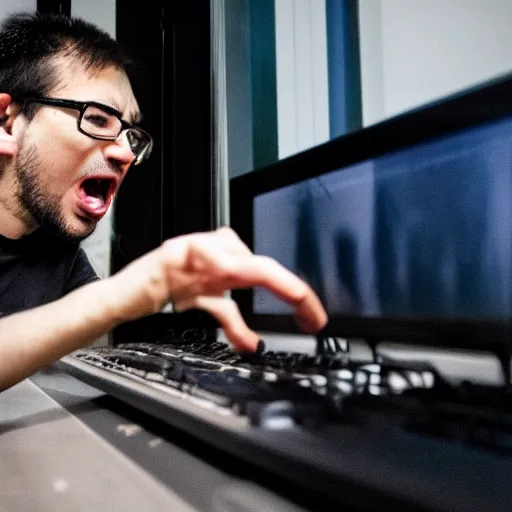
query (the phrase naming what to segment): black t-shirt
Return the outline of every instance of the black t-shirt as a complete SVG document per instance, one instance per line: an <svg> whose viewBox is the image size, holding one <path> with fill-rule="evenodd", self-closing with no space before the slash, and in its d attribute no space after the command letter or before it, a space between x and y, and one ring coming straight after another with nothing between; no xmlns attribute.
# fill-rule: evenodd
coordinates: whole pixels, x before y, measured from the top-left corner
<svg viewBox="0 0 512 512"><path fill-rule="evenodd" d="M32 308L58 299L78 287L98 279L83 250L79 246L56 238L39 229L30 235L18 240L13 240L0 236L0 317L16 312Z"/></svg>

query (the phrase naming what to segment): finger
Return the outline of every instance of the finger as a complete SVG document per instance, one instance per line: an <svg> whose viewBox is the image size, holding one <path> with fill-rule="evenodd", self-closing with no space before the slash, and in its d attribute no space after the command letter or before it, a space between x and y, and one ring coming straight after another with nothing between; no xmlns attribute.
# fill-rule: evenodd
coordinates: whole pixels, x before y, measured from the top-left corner
<svg viewBox="0 0 512 512"><path fill-rule="evenodd" d="M216 318L224 331L228 339L239 352L256 352L260 338L257 334L249 328L243 319L236 303L232 300L228 298L213 296L198 296L181 301L177 305L175 302L175 311L181 311L198 308L206 311Z"/></svg>
<svg viewBox="0 0 512 512"><path fill-rule="evenodd" d="M249 258L239 258L232 262L230 270L231 276L230 288L243 288L257 286L265 287L293 307L300 327L307 332L318 332L327 324L327 314L317 295L307 283L273 259L262 256L253 256Z"/></svg>
<svg viewBox="0 0 512 512"><path fill-rule="evenodd" d="M189 296L211 295L235 288L247 288L255 286L263 286L291 305L295 310L298 323L302 329L308 332L317 332L323 328L327 322L327 315L319 299L312 289L304 281L273 259L263 256L256 256L251 253L247 256L238 256L216 244L214 237L206 238L202 236L190 241L191 260L193 271L208 275L208 279L200 281L186 291L181 289L178 294L184 292ZM173 245L168 245L170 250Z"/></svg>

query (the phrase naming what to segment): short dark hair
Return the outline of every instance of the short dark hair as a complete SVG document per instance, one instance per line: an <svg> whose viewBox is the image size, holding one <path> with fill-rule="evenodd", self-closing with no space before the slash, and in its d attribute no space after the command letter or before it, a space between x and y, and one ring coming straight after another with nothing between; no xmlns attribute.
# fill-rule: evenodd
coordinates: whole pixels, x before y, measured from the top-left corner
<svg viewBox="0 0 512 512"><path fill-rule="evenodd" d="M112 66L128 72L132 65L132 61L117 42L111 36L94 25L79 18L72 18L59 14L35 13L17 13L6 17L0 27L0 92L9 93L15 101L22 103L28 97L44 96L59 83L59 73L53 61L58 56L67 57L82 65L86 71L93 73Z"/></svg>

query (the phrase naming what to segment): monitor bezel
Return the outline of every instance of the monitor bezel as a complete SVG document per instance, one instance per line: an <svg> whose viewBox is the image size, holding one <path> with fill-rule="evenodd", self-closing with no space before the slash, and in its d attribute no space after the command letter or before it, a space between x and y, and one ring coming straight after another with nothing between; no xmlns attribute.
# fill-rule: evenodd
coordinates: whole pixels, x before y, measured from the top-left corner
<svg viewBox="0 0 512 512"><path fill-rule="evenodd" d="M337 138L262 168L230 180L230 212L231 226L250 249L254 251L252 226L253 216L253 201L255 196L311 178L445 135L512 115L512 72L481 85L429 104L417 109ZM512 349L512 320L408 317L372 317L332 316L322 335L350 338L361 338L371 341L398 341L407 343L437 345L498 351ZM301 332L291 315L276 315L258 314L253 311L253 289L233 290L232 298L236 301L247 324L253 329L259 331L296 334Z"/></svg>

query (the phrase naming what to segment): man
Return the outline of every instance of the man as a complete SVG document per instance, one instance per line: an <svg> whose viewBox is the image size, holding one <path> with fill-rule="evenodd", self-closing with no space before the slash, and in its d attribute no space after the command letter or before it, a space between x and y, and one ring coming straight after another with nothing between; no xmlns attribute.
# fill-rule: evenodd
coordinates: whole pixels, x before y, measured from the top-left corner
<svg viewBox="0 0 512 512"><path fill-rule="evenodd" d="M326 314L317 297L308 285L273 260L253 255L232 230L225 228L209 233L192 234L171 239L107 279L98 280L77 243L93 232L98 221L105 214L128 169L150 156L152 138L135 124L141 116L127 74L129 62L115 41L92 25L65 17L23 14L8 17L0 32L0 310L4 316L0 321L0 388L5 389L66 354L91 342L120 323L158 312L171 300L178 311L196 308L206 310L218 319L228 338L238 350L255 351L259 336L247 327L234 303L224 296L224 292L234 288L264 286L295 307L299 324L305 331L316 332L326 324Z"/></svg>

